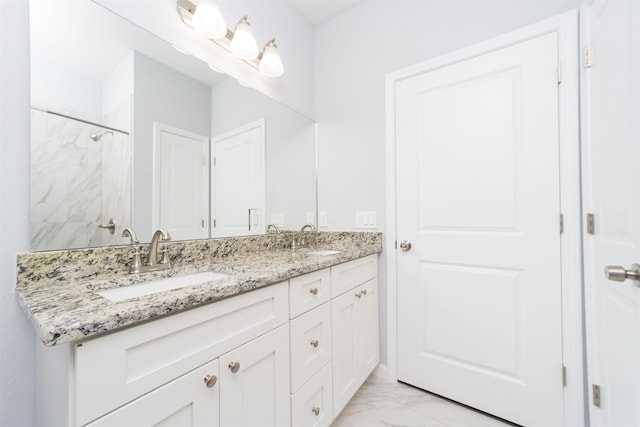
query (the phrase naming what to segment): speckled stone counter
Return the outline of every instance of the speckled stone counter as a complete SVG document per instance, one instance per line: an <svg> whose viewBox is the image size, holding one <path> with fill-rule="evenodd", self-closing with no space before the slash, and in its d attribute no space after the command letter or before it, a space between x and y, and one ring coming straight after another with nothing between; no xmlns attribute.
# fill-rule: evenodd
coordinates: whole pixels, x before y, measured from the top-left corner
<svg viewBox="0 0 640 427"><path fill-rule="evenodd" d="M382 251L382 233L319 232L311 234L309 247L290 250L293 233L259 236L213 239L165 243L174 268L155 272L131 275L127 273L132 248L127 246L31 253L18 255L17 270L18 281L16 289L18 301L32 322L38 335L47 346L73 342L161 316L209 303L301 275ZM228 277L210 282L116 302L109 301L96 293L96 291L145 282L164 277L178 276L203 271L226 273ZM319 249L329 249L341 252L330 255L313 255L308 253ZM142 250L142 259L147 260L147 244Z"/></svg>

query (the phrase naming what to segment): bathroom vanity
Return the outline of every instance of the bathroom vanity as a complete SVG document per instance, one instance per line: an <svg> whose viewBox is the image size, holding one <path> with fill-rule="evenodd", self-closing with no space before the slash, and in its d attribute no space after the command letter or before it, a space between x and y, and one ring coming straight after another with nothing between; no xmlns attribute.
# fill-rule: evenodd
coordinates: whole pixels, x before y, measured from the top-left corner
<svg viewBox="0 0 640 427"><path fill-rule="evenodd" d="M319 233L315 248L286 249L286 236L269 236L177 242L168 247L174 264L173 275L212 270L226 274L222 278L181 288L113 301L99 295L108 287L125 287L155 280L163 273L127 275L119 265L105 278L93 273L104 260L126 254L129 248L105 248L82 254L67 251L22 255L18 262L19 282L17 290L20 303L31 318L42 342L37 345L36 425L103 426L145 425L276 426L329 426L379 362L377 273L377 254L382 250L380 233Z"/></svg>

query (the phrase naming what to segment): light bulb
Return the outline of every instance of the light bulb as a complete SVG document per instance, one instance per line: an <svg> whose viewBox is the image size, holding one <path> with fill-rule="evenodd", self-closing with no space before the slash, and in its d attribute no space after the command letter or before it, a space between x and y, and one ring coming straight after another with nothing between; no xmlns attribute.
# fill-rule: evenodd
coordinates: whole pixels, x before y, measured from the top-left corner
<svg viewBox="0 0 640 427"><path fill-rule="evenodd" d="M219 9L213 0L200 0L193 15L192 24L195 30L204 36L211 39L217 39L225 37L227 33L227 28L223 17Z"/></svg>
<svg viewBox="0 0 640 427"><path fill-rule="evenodd" d="M277 77L281 76L284 72L283 64L276 45L275 44L275 39L271 39L265 46L263 50L262 57L259 66L260 71L267 76L272 77Z"/></svg>
<svg viewBox="0 0 640 427"><path fill-rule="evenodd" d="M256 41L250 26L247 20L247 15L240 20L236 26L233 37L230 44L230 48L233 53L241 59L250 60L254 59L258 56L259 52Z"/></svg>

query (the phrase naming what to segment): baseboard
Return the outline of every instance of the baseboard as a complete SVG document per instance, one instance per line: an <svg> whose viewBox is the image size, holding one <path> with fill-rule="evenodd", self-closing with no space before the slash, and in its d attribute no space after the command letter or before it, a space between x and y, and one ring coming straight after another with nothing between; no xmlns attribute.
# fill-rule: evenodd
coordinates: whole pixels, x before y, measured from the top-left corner
<svg viewBox="0 0 640 427"><path fill-rule="evenodd" d="M380 363L376 367L371 374L371 375L383 380L391 382L396 380L394 379L389 378L389 373L387 365L385 364Z"/></svg>

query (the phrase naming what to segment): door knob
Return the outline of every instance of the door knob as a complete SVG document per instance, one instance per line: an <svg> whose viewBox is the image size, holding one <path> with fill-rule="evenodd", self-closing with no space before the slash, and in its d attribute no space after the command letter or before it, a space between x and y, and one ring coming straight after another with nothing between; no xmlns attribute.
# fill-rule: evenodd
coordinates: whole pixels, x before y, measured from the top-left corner
<svg viewBox="0 0 640 427"><path fill-rule="evenodd" d="M403 241L400 243L400 247L402 251L406 252L410 251L412 246L410 241Z"/></svg>
<svg viewBox="0 0 640 427"><path fill-rule="evenodd" d="M623 282L627 279L633 280L640 281L640 264L634 263L629 271L625 269L621 266L606 266L604 272L607 279L614 281Z"/></svg>

